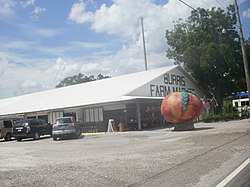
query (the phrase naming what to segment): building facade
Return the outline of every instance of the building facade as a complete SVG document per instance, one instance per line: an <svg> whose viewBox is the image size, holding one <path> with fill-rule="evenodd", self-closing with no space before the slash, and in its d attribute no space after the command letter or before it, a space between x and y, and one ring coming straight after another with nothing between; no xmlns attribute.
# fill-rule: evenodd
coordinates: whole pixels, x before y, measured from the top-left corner
<svg viewBox="0 0 250 187"><path fill-rule="evenodd" d="M56 118L66 116L74 116L77 121L81 123L84 132L90 132L107 131L108 119L114 119L115 123L115 130L119 129L119 124L125 124L125 130L138 130L158 126L163 124L163 119L160 112L161 103L165 96L170 93L187 89L193 90L198 96L203 97L203 93L198 84L192 77L179 66L167 66L169 67L160 68L106 79L60 88L0 100L0 118L10 117L27 118L33 118L44 119L50 123L54 122Z"/></svg>

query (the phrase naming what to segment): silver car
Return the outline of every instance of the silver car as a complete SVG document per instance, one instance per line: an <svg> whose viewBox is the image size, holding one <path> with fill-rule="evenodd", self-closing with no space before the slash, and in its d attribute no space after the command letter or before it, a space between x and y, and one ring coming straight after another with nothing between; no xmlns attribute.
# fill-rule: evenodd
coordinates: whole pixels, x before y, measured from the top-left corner
<svg viewBox="0 0 250 187"><path fill-rule="evenodd" d="M81 131L76 122L74 118L75 117L69 116L71 117L63 117L57 118L54 124L53 123L52 136L54 141L55 139L55 141L59 138L68 138L70 137L77 138L81 135Z"/></svg>

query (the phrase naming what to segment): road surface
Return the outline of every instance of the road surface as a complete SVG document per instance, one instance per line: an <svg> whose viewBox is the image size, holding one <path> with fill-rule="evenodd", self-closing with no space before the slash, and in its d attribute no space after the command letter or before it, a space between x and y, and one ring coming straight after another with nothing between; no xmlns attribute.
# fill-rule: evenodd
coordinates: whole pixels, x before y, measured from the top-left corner
<svg viewBox="0 0 250 187"><path fill-rule="evenodd" d="M6 187L11 186L45 187L50 186L109 186L113 187L122 186L155 186L159 187L164 186L192 186L213 187L220 183L225 178L250 156L250 120L241 120L237 121L216 123L201 123L195 124L196 129L192 131L181 132L166 128L148 131L138 131L117 133L101 134L90 136L86 136L73 140L64 140L54 141L50 138L45 137L37 141L29 140L4 142L0 141L0 177L1 185Z"/></svg>

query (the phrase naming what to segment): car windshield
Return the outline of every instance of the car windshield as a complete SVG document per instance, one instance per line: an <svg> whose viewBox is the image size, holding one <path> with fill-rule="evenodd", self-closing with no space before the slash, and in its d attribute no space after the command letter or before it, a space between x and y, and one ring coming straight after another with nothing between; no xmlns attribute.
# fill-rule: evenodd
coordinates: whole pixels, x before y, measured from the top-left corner
<svg viewBox="0 0 250 187"><path fill-rule="evenodd" d="M71 118L59 118L61 119L57 119L56 122L57 124L64 123L72 123Z"/></svg>
<svg viewBox="0 0 250 187"><path fill-rule="evenodd" d="M24 126L28 124L28 121L26 120L22 120L24 121L16 121L16 124L15 122L13 126Z"/></svg>

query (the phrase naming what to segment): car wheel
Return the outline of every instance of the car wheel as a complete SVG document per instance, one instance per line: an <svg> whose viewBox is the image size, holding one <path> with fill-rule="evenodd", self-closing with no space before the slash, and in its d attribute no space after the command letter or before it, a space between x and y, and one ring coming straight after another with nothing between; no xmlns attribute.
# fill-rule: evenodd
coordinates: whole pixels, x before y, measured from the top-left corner
<svg viewBox="0 0 250 187"><path fill-rule="evenodd" d="M34 136L34 139L37 140L41 137L40 136L38 132L36 132Z"/></svg>
<svg viewBox="0 0 250 187"><path fill-rule="evenodd" d="M17 137L16 139L17 141L21 141L23 139L21 137Z"/></svg>
<svg viewBox="0 0 250 187"><path fill-rule="evenodd" d="M57 137L55 136L53 136L53 140L56 141L57 139Z"/></svg>
<svg viewBox="0 0 250 187"><path fill-rule="evenodd" d="M7 133L5 137L5 141L10 141L11 139L11 134L9 133Z"/></svg>

